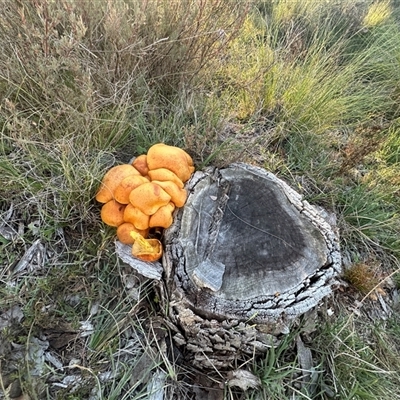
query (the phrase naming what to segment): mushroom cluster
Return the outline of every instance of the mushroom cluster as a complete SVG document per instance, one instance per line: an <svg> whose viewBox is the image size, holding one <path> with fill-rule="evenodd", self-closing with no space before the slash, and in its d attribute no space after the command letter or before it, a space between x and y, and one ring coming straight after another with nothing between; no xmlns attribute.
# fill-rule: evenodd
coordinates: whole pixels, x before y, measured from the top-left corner
<svg viewBox="0 0 400 400"><path fill-rule="evenodd" d="M124 164L113 167L104 175L99 189L95 197L98 202L103 203L101 210L101 218L106 224L117 228L117 237L124 244L132 245L132 255L146 261L156 261L162 256L162 246L158 239L149 238L149 233L152 228L168 228L173 222L172 214L175 209L183 206L187 197L187 193L183 186L194 171L193 160L183 149L159 143L152 146L146 154L138 156L131 164Z"/></svg>

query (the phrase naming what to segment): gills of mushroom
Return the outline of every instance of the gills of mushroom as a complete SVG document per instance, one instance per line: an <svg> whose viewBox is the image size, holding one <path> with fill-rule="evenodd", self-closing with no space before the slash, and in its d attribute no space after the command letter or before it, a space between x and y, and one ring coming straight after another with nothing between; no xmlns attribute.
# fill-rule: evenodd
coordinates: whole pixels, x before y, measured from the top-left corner
<svg viewBox="0 0 400 400"><path fill-rule="evenodd" d="M134 231L131 231L130 234L134 241L132 248L132 255L144 261L152 262L156 261L160 259L162 255L162 246L161 242L157 239L147 239L142 236L138 233Z"/></svg>
<svg viewBox="0 0 400 400"><path fill-rule="evenodd" d="M145 238L147 237L149 231L148 229L142 230L139 229L135 227L132 223L128 222L123 223L117 227L117 232L116 232L118 240L122 243L128 245L133 245L134 241L130 233L133 231L137 232L139 234Z"/></svg>

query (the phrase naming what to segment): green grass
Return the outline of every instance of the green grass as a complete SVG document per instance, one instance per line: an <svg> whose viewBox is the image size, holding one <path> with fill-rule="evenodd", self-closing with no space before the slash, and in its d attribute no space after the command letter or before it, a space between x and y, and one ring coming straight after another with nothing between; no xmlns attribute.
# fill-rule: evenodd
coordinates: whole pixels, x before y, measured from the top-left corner
<svg viewBox="0 0 400 400"><path fill-rule="evenodd" d="M283 178L311 202L335 213L347 267L366 263L380 279L392 275L392 285L385 281L389 299L395 287L399 290L400 174L400 9L398 1L337 2L268 0L239 1L217 0L194 2L153 0L147 1L75 2L42 0L34 2L0 1L0 298L0 313L15 312L15 319L0 329L0 396L8 375L19 378L23 391L33 399L84 399L95 393L101 399L146 399L150 372L163 370L168 395L186 396L194 373L180 365L163 350L147 324L161 315L156 294L147 280L132 281L131 271L120 265L113 247L114 231L102 225L94 196L103 175L112 165L127 162L159 141L183 147L192 155L198 168L243 160L263 167ZM357 290L350 280L348 287L335 294L334 315L328 318L323 312L312 330L301 327L260 359L249 360L252 370L261 380L261 387L243 395L225 386L222 377L212 377L223 389L225 398L297 398L385 399L400 398L398 377L399 365L399 323L396 313L370 322L358 301L368 310L378 310L380 305ZM49 362L38 375L29 350L44 331L54 352L68 368L61 370ZM313 357L313 388L298 385L301 369L296 346L296 335L300 335ZM52 380L76 374L86 383L72 393L69 387L53 386ZM141 359L148 373L137 382L130 379ZM12 364L6 362L10 357L11 345L20 352ZM71 339L63 347L56 347L61 334ZM14 268L34 250L20 271ZM82 335L85 320L94 330Z"/></svg>
<svg viewBox="0 0 400 400"><path fill-rule="evenodd" d="M383 399L396 398L400 395L398 387L398 352L396 332L399 328L399 319L395 316L386 321L377 322L373 324L367 323L361 319L351 315L333 322L329 322L322 326L319 334L314 340L313 347L321 361L320 369L326 373L321 374L319 384L329 392L339 394L340 398L347 399Z"/></svg>

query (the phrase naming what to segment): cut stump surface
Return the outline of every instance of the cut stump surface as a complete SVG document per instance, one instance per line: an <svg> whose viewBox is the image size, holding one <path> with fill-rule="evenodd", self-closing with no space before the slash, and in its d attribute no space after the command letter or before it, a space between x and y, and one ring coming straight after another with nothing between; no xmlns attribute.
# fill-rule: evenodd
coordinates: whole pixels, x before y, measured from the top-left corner
<svg viewBox="0 0 400 400"><path fill-rule="evenodd" d="M332 228L316 209L303 200L300 195L275 176L262 169L243 164L235 164L226 169L195 173L189 184L189 196L186 204L175 217L174 224L166 233L166 263L171 276L173 275L175 289L195 312L206 318L252 320L258 322L274 323L283 315L290 319L307 311L331 291L329 282L340 270L340 257L338 239Z"/></svg>

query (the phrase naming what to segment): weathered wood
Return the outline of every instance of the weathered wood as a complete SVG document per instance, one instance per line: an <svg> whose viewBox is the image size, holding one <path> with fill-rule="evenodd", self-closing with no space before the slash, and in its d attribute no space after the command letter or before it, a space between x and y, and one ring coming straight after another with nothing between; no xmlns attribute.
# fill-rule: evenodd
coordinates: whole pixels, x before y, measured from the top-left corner
<svg viewBox="0 0 400 400"><path fill-rule="evenodd" d="M284 182L265 170L244 164L235 164L225 169L209 169L203 172L196 172L187 185L189 196L185 206L175 214L173 225L164 234L165 253L163 264L170 302L171 318L183 329L183 335L175 337L177 341L193 353L194 363L202 367L230 365L239 352L251 354L264 351L272 342L268 333L288 332L290 322L317 305L323 297L331 293L331 285L341 269L340 254L337 234L319 212Z"/></svg>
<svg viewBox="0 0 400 400"><path fill-rule="evenodd" d="M146 262L138 259L132 256L132 246L127 245L123 244L117 240L115 243L116 252L121 260L132 267L134 269L140 274L148 278L153 279L158 281L161 280L163 270L162 266L160 262Z"/></svg>

